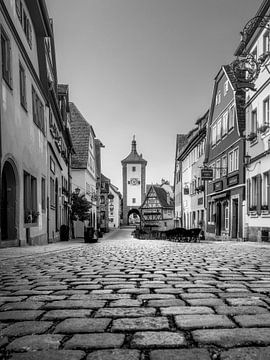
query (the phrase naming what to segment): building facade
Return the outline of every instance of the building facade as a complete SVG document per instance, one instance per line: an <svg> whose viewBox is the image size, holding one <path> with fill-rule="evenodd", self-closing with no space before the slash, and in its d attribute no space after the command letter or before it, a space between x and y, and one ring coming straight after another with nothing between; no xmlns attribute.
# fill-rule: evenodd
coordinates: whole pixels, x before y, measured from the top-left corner
<svg viewBox="0 0 270 360"><path fill-rule="evenodd" d="M57 222L52 218L50 184L51 175L49 170L54 146L50 147L50 122L53 117L58 124L58 136L66 150L66 156L69 161L72 146L68 133L68 126L64 123L60 112L57 91L57 85L56 66L54 53L52 24L49 18L44 0L38 0L34 2L28 0L0 1L1 43L1 57L2 61L0 94L1 98L1 142L0 146L1 164L1 246L43 244L50 241L50 224ZM62 170L56 175L60 183L63 175L67 177L69 163L60 154L57 160ZM53 192L53 200L59 200L61 185ZM61 216L57 225L61 226ZM57 230L53 239L57 240Z"/></svg>
<svg viewBox="0 0 270 360"><path fill-rule="evenodd" d="M184 134L177 134L176 141L176 154L175 158L174 179L174 191L175 211L174 226L175 228L179 227L183 227L182 211L183 207L182 181L182 163L179 159L180 151L181 153L182 149L185 145L187 140L186 139L187 136Z"/></svg>
<svg viewBox="0 0 270 360"><path fill-rule="evenodd" d="M130 154L126 158L121 161L122 167L123 191L123 224L126 225L130 224L134 219L138 219L140 217L140 213L139 209L145 197L146 175L146 169L147 161L143 159L142 155L137 154L135 135L132 142L131 150Z"/></svg>
<svg viewBox="0 0 270 360"><path fill-rule="evenodd" d="M251 241L270 241L270 113L269 109L270 105L270 81L268 68L270 61L269 53L270 49L270 30L269 32L270 1L265 0L262 4L257 13L255 19L261 19L265 17L268 20L261 26L260 21L254 21L249 33L245 34L245 41L240 44L235 53L236 56L242 56L244 52L252 55L257 60L262 59L262 66L258 76L254 84L256 89L246 89L246 104L245 108L246 122L246 148L245 152L246 164L246 199L244 213L244 238Z"/></svg>
<svg viewBox="0 0 270 360"><path fill-rule="evenodd" d="M122 196L117 187L110 183L109 188L108 200L109 214L109 228L119 228L120 226L120 222L122 209L121 206L122 200Z"/></svg>
<svg viewBox="0 0 270 360"><path fill-rule="evenodd" d="M96 191L97 187L95 141L95 133L91 125L84 118L74 103L70 102L71 134L75 152L72 156L71 172L72 178L72 193L76 189L80 189L80 194L84 194L86 200L90 203L91 207L89 214L89 218L86 225L97 230L97 193ZM82 237L84 233L83 225L79 223L75 225L79 228L75 231L78 236Z"/></svg>
<svg viewBox="0 0 270 360"><path fill-rule="evenodd" d="M158 185L151 185L142 204L141 209L141 227L146 230L153 231L151 230L165 231L174 228L174 200L173 195L170 191L166 191L162 186Z"/></svg>
<svg viewBox="0 0 270 360"><path fill-rule="evenodd" d="M208 118L208 110L203 116L196 121L196 127L191 130L185 137L185 145L179 149L177 160L177 165L180 170L181 168L181 173L176 180L177 186L181 187L179 199L182 201L178 201L179 216L181 220L178 224L187 229L202 227L204 227L205 219L205 188L204 183L201 178L201 169L203 165L205 153L206 135L206 129Z"/></svg>
<svg viewBox="0 0 270 360"><path fill-rule="evenodd" d="M207 148L205 160L205 165L209 168L213 168L213 181L208 181L207 188L207 225L206 229L208 236L217 238L228 239L243 239L243 206L245 199L245 180L244 157L245 146L244 135L245 128L244 93L243 89L238 89L233 77L229 66L223 66L215 78L215 83L210 111L207 138Z"/></svg>

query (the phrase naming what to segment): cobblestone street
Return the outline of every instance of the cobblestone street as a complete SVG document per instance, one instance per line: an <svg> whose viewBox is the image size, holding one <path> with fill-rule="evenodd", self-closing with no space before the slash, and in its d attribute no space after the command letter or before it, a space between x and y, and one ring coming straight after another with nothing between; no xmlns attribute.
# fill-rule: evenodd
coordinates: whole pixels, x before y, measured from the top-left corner
<svg viewBox="0 0 270 360"><path fill-rule="evenodd" d="M166 241L138 240L132 238L129 230L118 230L96 244L89 244L61 245L60 250L42 253L24 251L21 257L2 257L1 264L0 311L0 358L18 360L82 360L236 360L270 360L270 247L243 243L175 243Z"/></svg>

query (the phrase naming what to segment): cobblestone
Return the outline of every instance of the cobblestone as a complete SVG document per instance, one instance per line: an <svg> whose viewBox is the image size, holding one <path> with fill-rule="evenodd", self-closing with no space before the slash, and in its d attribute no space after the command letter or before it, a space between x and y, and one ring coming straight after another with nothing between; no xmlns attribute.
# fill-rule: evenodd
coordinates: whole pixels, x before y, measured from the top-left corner
<svg viewBox="0 0 270 360"><path fill-rule="evenodd" d="M57 351L51 350L47 351L34 351L32 352L30 351L26 353L21 353L13 354L10 360L81 360L85 355L85 353L81 351L77 350L59 350Z"/></svg>
<svg viewBox="0 0 270 360"><path fill-rule="evenodd" d="M137 350L116 349L110 349L112 350L103 350L95 351L91 353L88 355L86 360L139 360L140 358L140 352Z"/></svg>
<svg viewBox="0 0 270 360"><path fill-rule="evenodd" d="M150 360L202 360L211 360L210 355L208 351L204 349L173 349L171 350L154 350L150 352Z"/></svg>
<svg viewBox="0 0 270 360"><path fill-rule="evenodd" d="M112 331L128 331L149 330L169 330L169 323L167 318L165 317L144 317L142 318L130 318L118 319L113 321Z"/></svg>
<svg viewBox="0 0 270 360"><path fill-rule="evenodd" d="M221 353L220 358L220 360L270 360L270 347L266 347L264 348L243 348L231 349L227 351Z"/></svg>
<svg viewBox="0 0 270 360"><path fill-rule="evenodd" d="M226 328L235 327L235 325L227 316L223 315L177 315L179 316L175 316L175 321L177 325L180 329L186 330L190 329L209 328Z"/></svg>
<svg viewBox="0 0 270 360"><path fill-rule="evenodd" d="M96 244L78 244L74 247L67 243L59 245L60 251L42 252L38 255L37 249L23 249L23 256L2 257L0 264L0 358L18 360L148 360L214 360L215 356L220 360L268 360L270 340L270 247L240 243L202 243L198 244L176 243L132 239L127 230L115 231L115 239L100 241ZM14 254L22 250L13 248ZM52 249L56 249L58 245L52 245ZM118 234L123 240L117 240ZM27 251L32 255L26 256Z"/></svg>
<svg viewBox="0 0 270 360"><path fill-rule="evenodd" d="M99 334L94 333L92 334L85 334L75 335L69 340L64 344L64 348L67 349L99 349L122 347L124 341L125 335L121 334L113 334L109 333Z"/></svg>
<svg viewBox="0 0 270 360"><path fill-rule="evenodd" d="M150 331L146 331L144 332L139 332L135 333L131 342L131 347L136 348L148 348L159 347L163 348L174 347L178 347L186 345L186 340L184 336L184 334L177 332L179 333L167 332L163 331L157 332Z"/></svg>

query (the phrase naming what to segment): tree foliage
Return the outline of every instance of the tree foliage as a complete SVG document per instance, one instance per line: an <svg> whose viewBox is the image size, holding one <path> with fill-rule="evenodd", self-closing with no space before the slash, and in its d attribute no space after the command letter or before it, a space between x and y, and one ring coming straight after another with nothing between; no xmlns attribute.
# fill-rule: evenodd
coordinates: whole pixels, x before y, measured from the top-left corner
<svg viewBox="0 0 270 360"><path fill-rule="evenodd" d="M89 211L91 208L91 203L86 199L84 194L78 194L73 193L71 197L72 202L71 209L71 214L72 220L78 220L82 221L90 219L89 218Z"/></svg>

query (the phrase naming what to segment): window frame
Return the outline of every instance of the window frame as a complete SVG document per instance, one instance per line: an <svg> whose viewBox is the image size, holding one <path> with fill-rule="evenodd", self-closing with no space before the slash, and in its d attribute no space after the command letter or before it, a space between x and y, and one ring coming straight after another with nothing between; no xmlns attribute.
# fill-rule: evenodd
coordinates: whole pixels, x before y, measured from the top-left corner
<svg viewBox="0 0 270 360"><path fill-rule="evenodd" d="M19 62L19 73L20 91L20 103L23 108L27 111L27 93L26 88L27 90L26 83L26 72L24 67L20 61Z"/></svg>
<svg viewBox="0 0 270 360"><path fill-rule="evenodd" d="M269 96L267 96L263 101L263 125L265 124L270 125L270 111L269 107L270 105L269 100ZM267 108L266 110L266 106L267 104Z"/></svg>
<svg viewBox="0 0 270 360"><path fill-rule="evenodd" d="M11 47L11 43L10 39L5 30L4 30L2 26L0 26L1 34L1 50L2 70L2 76L5 81L10 88L12 89L12 58Z"/></svg>

